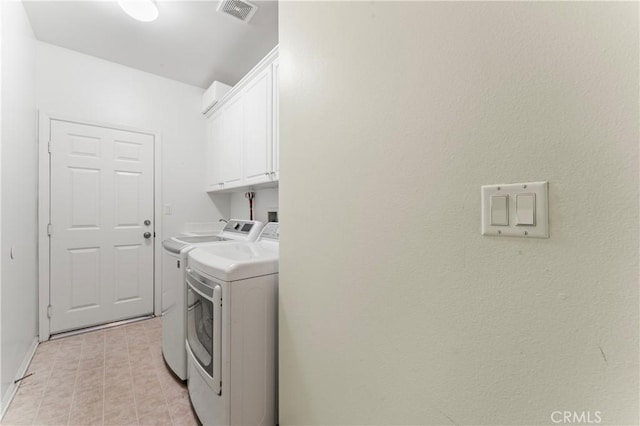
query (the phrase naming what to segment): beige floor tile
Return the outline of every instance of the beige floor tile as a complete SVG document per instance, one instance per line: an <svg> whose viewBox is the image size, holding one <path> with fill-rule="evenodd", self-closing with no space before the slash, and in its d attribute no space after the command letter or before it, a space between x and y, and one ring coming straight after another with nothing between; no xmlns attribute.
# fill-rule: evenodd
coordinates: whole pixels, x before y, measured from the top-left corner
<svg viewBox="0 0 640 426"><path fill-rule="evenodd" d="M107 342L105 346L105 353L107 356L115 354L122 353L126 354L127 352L127 345L126 341L122 341L118 340L118 341L111 342Z"/></svg>
<svg viewBox="0 0 640 426"><path fill-rule="evenodd" d="M137 392L139 391L143 392L149 390L157 389L157 390L161 391L161 387L160 382L157 376L154 371L144 370L133 375L134 390Z"/></svg>
<svg viewBox="0 0 640 426"><path fill-rule="evenodd" d="M95 368L97 369L85 370L79 370L76 381L76 391L82 391L88 389L102 388L104 384L105 376L105 368Z"/></svg>
<svg viewBox="0 0 640 426"><path fill-rule="evenodd" d="M130 389L126 389L118 392L105 391L104 404L105 411L114 411L122 407L133 406L135 409L135 400L133 391Z"/></svg>
<svg viewBox="0 0 640 426"><path fill-rule="evenodd" d="M134 400L134 392L131 383L119 383L121 384L112 385L108 387L105 387L104 395L105 399L105 403L124 399L132 401Z"/></svg>
<svg viewBox="0 0 640 426"><path fill-rule="evenodd" d="M168 408L165 401L164 395L156 393L149 393L144 395L140 395L136 394L136 407L138 414L139 419L145 416L147 416L159 410L166 410L168 416Z"/></svg>
<svg viewBox="0 0 640 426"><path fill-rule="evenodd" d="M55 393L72 391L75 385L77 374L74 372L66 372L60 371L59 374L52 374L47 383L46 388L46 392L55 392Z"/></svg>
<svg viewBox="0 0 640 426"><path fill-rule="evenodd" d="M159 318L109 330L70 337L43 343L38 348L28 371L35 374L24 379L1 424L6 425L64 425L156 425L196 425L197 421L189 402L186 386L170 372L163 359L161 349L161 322Z"/></svg>
<svg viewBox="0 0 640 426"><path fill-rule="evenodd" d="M104 357L100 357L102 358L93 358L89 359L81 360L79 365L78 370L89 370L99 368L104 368L105 362Z"/></svg>
<svg viewBox="0 0 640 426"><path fill-rule="evenodd" d="M82 338L83 343L104 343L106 336L106 330L99 330L101 331L97 331L88 333L82 335L83 339Z"/></svg>
<svg viewBox="0 0 640 426"><path fill-rule="evenodd" d="M195 413L192 411L188 412L190 413L184 415L180 417L172 417L173 423L176 426L199 426L200 424Z"/></svg>
<svg viewBox="0 0 640 426"><path fill-rule="evenodd" d="M53 367L51 373L62 374L63 371L68 373L77 371L79 367L79 356L75 358L71 357L60 359L55 360L52 366Z"/></svg>
<svg viewBox="0 0 640 426"><path fill-rule="evenodd" d="M124 357L107 357L105 360L105 371L112 371L116 369L120 369L125 370L130 375L130 365L129 360L127 355Z"/></svg>
<svg viewBox="0 0 640 426"><path fill-rule="evenodd" d="M168 399L168 405L170 414L173 419L181 418L185 417L192 412L192 408L188 396L184 399L180 398L181 399Z"/></svg>
<svg viewBox="0 0 640 426"><path fill-rule="evenodd" d="M145 426L159 426L172 425L172 421L168 411L166 408L158 408L151 412L142 415L138 409L139 417L139 424Z"/></svg>
<svg viewBox="0 0 640 426"><path fill-rule="evenodd" d="M33 407L37 408L42 400L44 392L44 388L29 388L25 386L21 385L18 390L11 404L10 408L23 408L21 407L33 408Z"/></svg>
<svg viewBox="0 0 640 426"><path fill-rule="evenodd" d="M103 413L101 408L99 411L82 411L72 412L69 418L69 425L85 426L96 425L103 425Z"/></svg>
<svg viewBox="0 0 640 426"><path fill-rule="evenodd" d="M2 420L2 425L29 425L33 423L38 413L38 404L15 406L11 402L11 409L7 411L7 413Z"/></svg>
<svg viewBox="0 0 640 426"><path fill-rule="evenodd" d="M107 386L111 384L120 382L124 380L128 380L131 381L132 379L131 371L127 360L125 363L118 365L107 365L104 370L105 378L105 385Z"/></svg>
<svg viewBox="0 0 640 426"><path fill-rule="evenodd" d="M104 423L106 425L113 426L136 425L138 424L135 406L132 404L117 407L115 410L108 410L105 406Z"/></svg>
<svg viewBox="0 0 640 426"><path fill-rule="evenodd" d="M94 388L92 389L80 390L76 390L76 391L73 397L73 401L72 408L94 405L98 403L102 406L104 398L104 392L102 388Z"/></svg>
<svg viewBox="0 0 640 426"><path fill-rule="evenodd" d="M28 383L26 378L20 385L12 403L12 405L20 405L23 401L27 401L31 404L35 402L39 403L43 397L46 387L46 381L42 382L36 381L29 381Z"/></svg>
<svg viewBox="0 0 640 426"><path fill-rule="evenodd" d="M37 416L40 419L53 418L51 417L57 418L58 416L67 415L69 414L71 406L71 396L67 397L64 397L47 399L47 396L42 401L39 408Z"/></svg>
<svg viewBox="0 0 640 426"><path fill-rule="evenodd" d="M66 415L48 416L38 416L33 424L40 426L60 426L68 424L69 417L67 413Z"/></svg>

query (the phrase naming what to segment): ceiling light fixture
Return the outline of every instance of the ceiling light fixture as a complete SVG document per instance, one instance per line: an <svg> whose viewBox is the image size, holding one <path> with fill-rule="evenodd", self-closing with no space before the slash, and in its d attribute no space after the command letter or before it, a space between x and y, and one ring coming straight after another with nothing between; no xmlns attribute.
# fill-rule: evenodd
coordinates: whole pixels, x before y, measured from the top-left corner
<svg viewBox="0 0 640 426"><path fill-rule="evenodd" d="M123 10L130 16L138 21L147 22L152 22L158 18L158 8L155 0L118 0L118 3Z"/></svg>

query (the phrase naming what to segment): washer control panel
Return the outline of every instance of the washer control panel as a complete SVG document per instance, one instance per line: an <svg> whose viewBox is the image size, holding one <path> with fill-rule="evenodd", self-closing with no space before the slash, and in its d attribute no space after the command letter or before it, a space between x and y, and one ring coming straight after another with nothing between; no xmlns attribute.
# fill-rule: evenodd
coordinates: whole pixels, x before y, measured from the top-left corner
<svg viewBox="0 0 640 426"><path fill-rule="evenodd" d="M266 239L270 240L279 241L279 223L273 222L269 222L271 223L266 224L262 231L259 239L262 240Z"/></svg>
<svg viewBox="0 0 640 426"><path fill-rule="evenodd" d="M223 236L250 241L255 241L260 234L263 227L263 223L259 221L230 219L225 226L221 234Z"/></svg>

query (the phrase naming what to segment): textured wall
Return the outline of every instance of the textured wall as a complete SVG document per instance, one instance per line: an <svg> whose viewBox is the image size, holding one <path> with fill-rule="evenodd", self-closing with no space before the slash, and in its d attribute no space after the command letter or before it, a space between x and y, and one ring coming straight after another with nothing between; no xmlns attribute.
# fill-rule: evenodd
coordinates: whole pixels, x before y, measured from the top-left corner
<svg viewBox="0 0 640 426"><path fill-rule="evenodd" d="M7 393L36 336L37 306L37 176L35 86L35 39L21 1L4 1L1 25L2 35L2 91L1 95L2 109L2 186L0 191L2 199L2 225L1 254L2 270L1 283L2 301L0 323L2 340L0 342L2 355L1 372L2 379L0 397L6 400Z"/></svg>
<svg viewBox="0 0 640 426"><path fill-rule="evenodd" d="M599 413L603 424L638 424L638 404L638 139L638 3L433 2L283 2L280 9L282 179L280 184L281 246L280 319L280 424L550 424L553 410ZM480 232L480 185L485 184L548 180L550 184L550 240L481 237ZM299 231L308 223L316 226L307 233Z"/></svg>
<svg viewBox="0 0 640 426"><path fill-rule="evenodd" d="M253 201L254 219L262 221L266 223L268 220L268 211L277 210L279 205L278 194L278 187L274 188L269 188L254 190L255 196ZM244 195L246 191L236 192L230 194L230 217L240 219L249 219L249 202Z"/></svg>

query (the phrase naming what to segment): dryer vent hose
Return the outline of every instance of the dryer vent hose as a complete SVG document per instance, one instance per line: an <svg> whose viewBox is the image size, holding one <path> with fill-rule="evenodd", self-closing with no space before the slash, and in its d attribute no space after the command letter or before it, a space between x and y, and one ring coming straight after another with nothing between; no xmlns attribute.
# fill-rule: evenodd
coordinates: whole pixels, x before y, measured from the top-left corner
<svg viewBox="0 0 640 426"><path fill-rule="evenodd" d="M255 193L253 192L246 192L245 195L245 199L246 197L249 201L249 206L250 220L254 220L253 213L253 200L255 197Z"/></svg>

